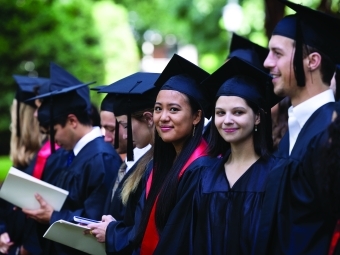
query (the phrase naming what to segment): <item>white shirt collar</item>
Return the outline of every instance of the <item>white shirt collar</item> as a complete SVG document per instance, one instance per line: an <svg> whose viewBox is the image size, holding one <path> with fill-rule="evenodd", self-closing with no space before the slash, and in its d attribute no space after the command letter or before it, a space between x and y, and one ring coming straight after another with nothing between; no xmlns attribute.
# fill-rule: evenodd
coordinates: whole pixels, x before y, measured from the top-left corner
<svg viewBox="0 0 340 255"><path fill-rule="evenodd" d="M305 101L294 107L292 105L288 110L288 116L289 116L288 122L290 141L290 148L289 152L290 154L295 144L297 138L301 130L307 121L311 116L314 112L322 106L330 102L335 102L333 91L329 89ZM292 122L289 119L294 119Z"/></svg>
<svg viewBox="0 0 340 255"><path fill-rule="evenodd" d="M139 159L141 157L151 148L151 146L149 143L146 147L139 149L140 148L135 148L133 149L134 157L134 161L127 161L127 158L125 158L125 162L127 165L126 172L131 169L131 168Z"/></svg>
<svg viewBox="0 0 340 255"><path fill-rule="evenodd" d="M101 131L99 127L98 126L94 126L91 131L85 135L78 141L73 149L74 155L77 156L77 155L81 150L84 146L93 140L99 137L103 136Z"/></svg>

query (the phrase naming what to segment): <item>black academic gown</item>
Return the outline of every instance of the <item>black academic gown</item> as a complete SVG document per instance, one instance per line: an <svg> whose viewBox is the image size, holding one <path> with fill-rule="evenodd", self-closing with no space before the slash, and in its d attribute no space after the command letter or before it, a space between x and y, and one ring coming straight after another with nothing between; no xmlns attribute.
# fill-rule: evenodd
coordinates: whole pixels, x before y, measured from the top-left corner
<svg viewBox="0 0 340 255"><path fill-rule="evenodd" d="M133 229L135 224L135 214L138 203L142 194L145 189L146 177L152 167L152 160L145 166L148 170L146 171L135 192L131 193L128 200L126 205L123 205L121 198L121 193L125 180L135 171L139 161L145 156L143 155L133 166L124 177L120 183L115 193L111 208L112 208L113 212L112 216L118 221L112 222L107 226L106 233L106 251L108 255L112 254L116 255L120 254L123 255L127 255L132 253L133 249L130 244L128 237ZM119 220L113 215L115 214L122 215L123 213L123 217ZM121 210L119 213L115 208L120 208Z"/></svg>
<svg viewBox="0 0 340 255"><path fill-rule="evenodd" d="M43 235L47 229L48 225L41 224L27 217L20 209L16 210L13 210L14 206L8 202L1 200L1 207L4 205L6 209L5 217L0 225L0 233L7 232L14 244L10 249L8 254L15 254L17 249L22 246L33 255L37 255L42 254L41 242ZM66 160L67 152L61 148L57 150L47 158L43 173L41 180L51 183L56 180L60 169L65 165L64 162ZM30 163L27 168L21 170L29 175L33 175L33 171L37 160L37 154Z"/></svg>
<svg viewBox="0 0 340 255"><path fill-rule="evenodd" d="M195 232L193 250L191 254L198 255L203 255L212 254L216 255L221 254L247 255L250 254L255 245L256 238L265 191L265 186L268 174L274 166L277 161L273 156L267 159L259 158L235 183L231 188L225 173L224 164L229 157L229 152L225 157L210 168L202 179L194 198L194 210L196 215L192 218L197 218L196 223L192 231Z"/></svg>
<svg viewBox="0 0 340 255"><path fill-rule="evenodd" d="M316 110L308 120L302 129L298 137L290 156L288 156L289 146L289 137L288 132L283 138L279 146L279 153L281 160L269 175L266 190L266 194L261 215L257 244L253 254L287 254L291 255L298 254L321 255L327 253L330 241L335 225L334 217L330 216L328 208L324 199L318 187L317 175L314 168L308 168L303 166L308 147L312 139L324 132L330 123L333 111L334 103L329 103Z"/></svg>
<svg viewBox="0 0 340 255"><path fill-rule="evenodd" d="M85 145L74 159L69 167L62 169L55 185L70 192L60 212L54 211L50 220L50 224L61 219L72 222L74 216L79 216L97 220L101 220L105 203L105 199L109 193L113 183L116 179L118 170L122 162L120 157L113 148L111 144L104 142L103 137L98 137ZM44 245L44 254L85 254L72 248L47 240Z"/></svg>
<svg viewBox="0 0 340 255"><path fill-rule="evenodd" d="M193 212L193 197L203 173L211 167L218 159L207 156L202 156L190 164L183 174L179 181L177 190L176 203L169 216L166 224L162 231L159 234L159 242L153 254L156 255L190 254L192 247L192 238ZM137 208L136 213L136 219L141 219L140 214L142 209L143 201L141 203ZM135 249L134 254L139 254L139 249ZM145 193L144 197L140 197L145 201ZM136 220L136 223L141 221Z"/></svg>
<svg viewBox="0 0 340 255"><path fill-rule="evenodd" d="M14 206L10 203L0 198L0 235L4 233L8 233L10 240L15 243L9 248L8 255L16 254L16 252L24 242L24 235L20 229L26 225L26 218L24 214L19 210L13 210ZM25 172L26 168L15 166L18 169ZM39 254L39 251L29 250L35 254ZM1 251L0 254L4 254Z"/></svg>

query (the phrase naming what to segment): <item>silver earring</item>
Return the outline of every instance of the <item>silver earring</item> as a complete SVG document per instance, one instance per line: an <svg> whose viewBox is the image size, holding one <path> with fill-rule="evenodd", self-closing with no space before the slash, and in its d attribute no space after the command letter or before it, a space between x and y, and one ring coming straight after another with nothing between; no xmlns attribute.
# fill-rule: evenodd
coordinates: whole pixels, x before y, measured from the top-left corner
<svg viewBox="0 0 340 255"><path fill-rule="evenodd" d="M255 125L255 132L257 132L257 125Z"/></svg>
<svg viewBox="0 0 340 255"><path fill-rule="evenodd" d="M194 124L193 133L192 131L192 136L193 138L195 134L195 130L196 126Z"/></svg>

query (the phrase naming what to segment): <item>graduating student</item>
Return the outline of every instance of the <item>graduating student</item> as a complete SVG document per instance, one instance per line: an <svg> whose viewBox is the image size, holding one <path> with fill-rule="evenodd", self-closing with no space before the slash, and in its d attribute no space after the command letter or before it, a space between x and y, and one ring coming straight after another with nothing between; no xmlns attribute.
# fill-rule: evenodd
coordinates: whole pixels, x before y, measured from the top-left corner
<svg viewBox="0 0 340 255"><path fill-rule="evenodd" d="M140 148L151 147L154 142L153 108L158 90L154 86L155 81L160 75L156 73L147 73L139 72L122 79L102 89L99 92L114 94L116 95L113 101L113 110L119 125L123 127L124 137L127 137L128 141L127 152L128 160L136 160L132 150L133 146ZM120 182L116 191L112 199L111 206L114 209L112 215L103 215L103 223L91 224L88 227L92 228L92 233L96 236L97 240L106 243L106 250L108 254L131 254L132 251L129 245L127 236L134 226L135 210L141 195L145 188L145 182L143 182L143 177L146 170L146 167L151 160L153 155L153 148L141 156ZM117 208L121 209L121 213L117 213Z"/></svg>
<svg viewBox="0 0 340 255"><path fill-rule="evenodd" d="M110 143L114 147L116 151L121 157L126 154L127 148L127 141L123 135L124 129L122 125L119 125L117 121L113 111L115 100L115 94L107 94L103 100L101 104L100 112L101 120L101 124L105 131L104 137L104 141ZM119 168L116 180L113 182L113 186L107 196L103 212L104 215L113 215L119 220L124 217L124 209L118 201L117 205L114 200L114 194L126 173L127 169L127 165L124 161ZM99 87L93 89L98 91Z"/></svg>
<svg viewBox="0 0 340 255"><path fill-rule="evenodd" d="M139 210L143 209L141 213L136 214L139 222L134 241L136 246L135 252L143 254L188 254L190 249L190 230L192 198L202 172L215 161L206 155L207 144L202 138L202 131L204 123L204 117L209 117L209 106L204 89L198 84L209 75L206 72L185 59L175 54L166 67L155 84L160 90L157 96L154 111L154 120L156 129L153 164L151 173L148 178L145 194L141 198Z"/></svg>
<svg viewBox="0 0 340 255"><path fill-rule="evenodd" d="M209 142L209 154L213 157L224 156L217 163L211 166L202 179L195 194L194 204L193 249L192 254L250 254L254 246L259 223L267 176L277 161L271 156L272 144L272 139L266 122L271 120L269 108L276 103L270 78L268 74L237 57L233 57L203 82L202 86L210 87L215 97L215 107L212 119L211 135Z"/></svg>
<svg viewBox="0 0 340 255"><path fill-rule="evenodd" d="M289 109L288 131L279 144L278 154L284 160L269 174L263 206L256 249L253 254L326 254L335 224L335 218L330 215L329 208L324 205L324 200L317 186L316 175L313 169L301 168L299 166L306 156L308 145L312 139L325 130L331 121L334 104L334 94L329 88L330 81L335 71L335 63L340 63L340 55L336 43L334 31L340 28L340 20L322 13L288 1L281 1L286 5L295 10L296 14L287 16L278 23L269 42L270 53L264 63L273 77L274 91L277 95L290 97L292 105Z"/></svg>
<svg viewBox="0 0 340 255"><path fill-rule="evenodd" d="M11 130L10 157L14 167L25 172L32 164L32 160L36 155L41 147L46 135L39 133L39 123L37 119L33 117L36 106L33 102L25 102L25 100L34 96L34 87L43 85L50 80L46 78L40 78L17 75L12 75L17 84L17 90L11 108ZM15 254L20 251L21 253L28 252L32 254L39 254L39 249L34 249L32 244L35 232L31 231L28 233L21 230L27 228L31 229L24 214L19 210L14 210L13 205L1 199L0 201L1 205L0 228L0 253Z"/></svg>
<svg viewBox="0 0 340 255"><path fill-rule="evenodd" d="M263 67L263 63L268 54L269 50L259 45L254 43L246 38L240 36L233 32L232 38L229 49L229 54L226 60L227 61L233 57L237 57L243 60L248 62L256 67L261 70L267 72L267 70ZM204 128L204 136L207 140L208 138L211 122ZM267 125L270 126L270 121Z"/></svg>
<svg viewBox="0 0 340 255"><path fill-rule="evenodd" d="M87 84L83 84L70 74L61 68L55 67L59 70L51 75L50 79L52 84L66 84L65 88L56 90L36 97L31 99L44 99L38 110L38 117L40 124L50 128L52 149L54 141L65 150L69 152L65 161L66 167L59 169L60 173L58 177L52 184L69 191L69 194L60 212L55 211L39 194L36 197L41 206L39 210L33 210L23 209L23 212L30 217L43 224L50 225L56 221L62 219L68 221L73 221L73 216L80 216L93 219L100 220L103 210L106 196L113 182L116 178L118 169L121 163L121 159L112 146L104 141L99 127L92 127L89 115L90 111L89 91ZM64 246L51 241L45 240L43 250L43 254L78 254L79 252L69 247Z"/></svg>

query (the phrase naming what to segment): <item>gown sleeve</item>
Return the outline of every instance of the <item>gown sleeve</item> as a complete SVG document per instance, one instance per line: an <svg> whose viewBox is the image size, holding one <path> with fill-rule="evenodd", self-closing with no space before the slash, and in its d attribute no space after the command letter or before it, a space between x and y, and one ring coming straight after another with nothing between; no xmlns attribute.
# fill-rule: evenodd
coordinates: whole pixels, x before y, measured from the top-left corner
<svg viewBox="0 0 340 255"><path fill-rule="evenodd" d="M104 209L105 200L113 181L117 177L117 172L121 162L120 158L114 157L110 154L104 153L100 153L81 164L77 164L77 168L82 169L82 174L77 174L70 172L65 172L60 177L63 183L59 187L65 188L70 192L61 211L54 211L50 220L50 224L61 219L72 222L74 216L80 216L96 220L100 220Z"/></svg>
<svg viewBox="0 0 340 255"><path fill-rule="evenodd" d="M146 167L147 169L142 178L135 192L131 194L127 202L125 209L125 215L123 220L119 221L111 222L108 226L106 230L106 251L108 255L131 254L134 249L133 240L137 229L139 225L141 214L144 207L145 199L145 192L146 180L150 173L152 168L152 160Z"/></svg>

